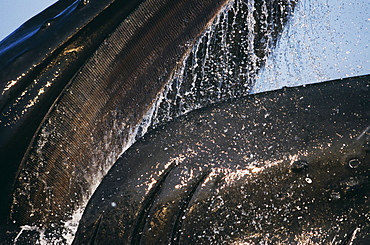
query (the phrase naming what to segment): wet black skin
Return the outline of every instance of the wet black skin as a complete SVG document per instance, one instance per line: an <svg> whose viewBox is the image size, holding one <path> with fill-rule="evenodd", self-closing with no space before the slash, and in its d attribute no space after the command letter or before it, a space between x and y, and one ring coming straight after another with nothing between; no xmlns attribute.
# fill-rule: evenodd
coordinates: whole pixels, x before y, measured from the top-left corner
<svg viewBox="0 0 370 245"><path fill-rule="evenodd" d="M45 203L45 199L50 198L42 195L43 183L35 183L36 191L24 200L18 202L29 207L16 207L11 219L20 224L30 224L40 219L51 220L60 218L45 217L46 210L35 213L45 213L39 217L30 218L30 210L32 205L37 207L48 206L51 216L66 213L65 209L59 210L58 206L64 205L62 198L79 193L77 199L81 199L86 183L75 184L75 190L63 191L61 186L70 184L81 178L70 174L81 172L78 168L85 168L93 161L89 158L95 151L96 142L87 143L86 138L101 138L109 129L111 110L119 111L122 122L132 125L137 125L163 87L166 79L186 50L185 44L195 40L225 1L217 0L188 4L184 1L163 1L159 4L152 1L116 1L112 0L68 1L60 1L27 22L0 43L0 84L1 88L0 103L0 160L1 209L0 216L1 223L9 218L11 195L17 188L25 189L16 182L22 173L27 172L32 174L50 171L58 171L53 180L41 177L47 185L53 185L57 205ZM37 160L37 146L42 127L55 113L59 123L62 121L55 106L64 102L69 106L65 122L48 141L52 146L48 145L43 150L47 156ZM107 39L115 32L117 27L128 19L141 24L140 29L134 30L129 29L115 40ZM117 51L112 48L98 52L101 46L118 44L126 45ZM58 170L62 161L69 161L69 167L76 170ZM124 140L117 136L111 140L111 144L117 145ZM62 145L67 155L61 155L61 149L55 149L55 143ZM37 182L40 177L31 177L30 182ZM68 140L62 133L69 135L72 139ZM89 74L89 69L94 69L95 74ZM147 12L152 13L151 17L146 18ZM98 101L98 106L90 103ZM105 160L96 164L103 165ZM129 132L124 132L123 139ZM39 169L42 164L47 167ZM76 162L82 159L82 163Z"/></svg>
<svg viewBox="0 0 370 245"><path fill-rule="evenodd" d="M2 187L0 193L0 219L2 223L9 214L9 199L15 180L16 175L23 158L25 158L36 133L48 112L69 84L71 79L87 59L97 48L110 32L143 1L118 1L112 4L113 0L93 1L81 1L63 0L56 3L28 21L6 38L0 42L0 112L0 157L1 161L0 168L0 183ZM35 98L40 88L44 88L44 93L39 96L33 107L25 110L31 99ZM18 81L15 85L7 89L12 80ZM29 92L20 100L18 99L24 91ZM45 87L48 82L53 85ZM37 80L37 84L32 83Z"/></svg>
<svg viewBox="0 0 370 245"><path fill-rule="evenodd" d="M177 1L133 0L128 1L108 0L73 1L61 0L27 22L0 43L0 187L0 230L8 232L8 225L16 232L24 225L35 226L47 229L54 235L54 227L61 227L73 214L92 194L91 187L94 181L99 183L102 177L114 163L127 146L133 129L139 125L162 91L171 74L200 35L228 0ZM254 27L245 29L245 36L251 31L257 32L251 52L255 52L257 56L256 71L261 67L268 53L268 46L272 48L294 6L295 1L256 1L253 7ZM223 52L215 44L215 53ZM233 50L239 54L239 45ZM270 42L261 42L270 38ZM244 4L244 12L248 6Z"/></svg>
<svg viewBox="0 0 370 245"><path fill-rule="evenodd" d="M199 110L154 130L132 148L117 162L92 198L81 222L74 244L116 244L192 243L211 244L265 241L265 243L311 241L321 244L369 244L368 166L369 162L369 76L343 80L261 94L227 102ZM64 232L60 226L79 206L84 195L88 193L91 177L103 168L109 169L124 148L123 142L127 142L128 128L138 125L159 94L178 63L226 0L182 1L125 1L103 0L78 1L62 0L33 18L0 43L0 212L0 241L10 245L17 236L17 244L29 244L39 240L38 230L19 232L22 225L38 226L50 240ZM267 55L266 42L259 42L271 35L274 43L291 9L278 12L287 1L255 1L253 15L257 22L253 29L256 34L253 50L258 58L257 71ZM233 50L238 54L238 45Z"/></svg>
<svg viewBox="0 0 370 245"><path fill-rule="evenodd" d="M368 244L370 240L370 191L370 75L263 93L221 103L192 112L152 131L123 154L106 176L91 199L81 220L74 244L104 244L108 243L137 244L237 244L244 242L255 244L276 244L280 242L288 244L360 244Z"/></svg>

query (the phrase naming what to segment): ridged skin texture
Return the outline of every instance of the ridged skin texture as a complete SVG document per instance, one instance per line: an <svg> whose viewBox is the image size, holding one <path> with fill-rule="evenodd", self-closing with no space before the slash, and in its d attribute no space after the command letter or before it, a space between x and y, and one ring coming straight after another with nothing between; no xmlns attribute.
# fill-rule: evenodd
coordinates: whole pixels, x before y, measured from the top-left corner
<svg viewBox="0 0 370 245"><path fill-rule="evenodd" d="M189 113L147 134L123 154L112 168L90 200L80 224L74 244L103 244L107 243L138 244L267 244L287 243L292 244L367 244L370 240L369 204L370 138L370 76L365 76L269 92L224 102Z"/></svg>
<svg viewBox="0 0 370 245"><path fill-rule="evenodd" d="M154 127L193 109L221 100L244 96L250 89L294 6L294 1L256 1L251 5L243 4L243 10L227 18L243 18L250 7L255 23L241 34L225 35L230 43L231 69L241 68L251 73L232 74L217 68L222 59L223 46L217 46L217 40L202 39L204 43L197 43L197 39L212 23L224 6L233 1L222 0L178 1L135 0L131 1L75 1L66 0L58 2L26 23L0 44L0 116L0 223L0 239L11 243L17 237L18 244L37 241L40 231L46 236L60 238L64 232L62 225L79 209L83 208L109 169L113 167L90 201L80 225L75 244L104 244L108 243L143 244L166 243L175 244L272 243L369 244L369 204L368 199L369 179L369 77L365 76L261 94L228 101L193 112L153 131L129 150L117 161L119 157L141 133L143 121L154 106L158 106ZM210 52L215 57L207 67L209 74L201 78L203 57ZM241 52L241 42L253 32L254 36L250 50ZM174 73L182 64L186 75L180 87ZM244 22L221 22L218 28L232 28ZM27 225L38 229L20 232L20 226ZM190 50L196 42L198 47L196 55ZM156 104L167 88L163 103ZM245 84L239 83L246 75L249 79Z"/></svg>
<svg viewBox="0 0 370 245"><path fill-rule="evenodd" d="M190 43L200 34L225 1L216 1L193 2L175 1L128 1L106 1L98 3L91 1L85 6L77 1L72 4L55 16L51 21L47 20L31 38L39 40L46 35L55 36L54 26L66 27L65 34L62 30L60 36L46 48L49 43L43 43L28 52L42 53L44 48L48 51L39 59L29 60L22 50L4 69L4 91L3 110L1 116L1 157L3 161L2 170L4 186L2 216L9 215L10 190L14 192L10 217L12 223L23 224L41 224L46 227L50 222L58 223L62 216L70 216L76 205L81 204L84 195L89 195L91 182L99 180L114 162L125 147L125 142L164 86L166 79L184 54L187 48L185 44ZM9 67L16 68L18 63L27 63L29 68L21 78L7 78ZM70 27L75 17L83 24L77 23ZM7 58L8 51L4 47L4 57ZM96 176L98 180L90 180Z"/></svg>

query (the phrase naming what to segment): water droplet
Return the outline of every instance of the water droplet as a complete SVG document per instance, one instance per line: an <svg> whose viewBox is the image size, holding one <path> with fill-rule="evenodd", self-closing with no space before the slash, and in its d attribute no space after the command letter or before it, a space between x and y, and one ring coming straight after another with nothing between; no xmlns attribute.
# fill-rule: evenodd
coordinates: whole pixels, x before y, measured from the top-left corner
<svg viewBox="0 0 370 245"><path fill-rule="evenodd" d="M311 184L313 182L311 178L307 177L306 179L305 177L305 181L309 184Z"/></svg>
<svg viewBox="0 0 370 245"><path fill-rule="evenodd" d="M344 180L340 182L340 185L343 187L345 191L347 191L360 185L361 185L361 182L364 182L359 179L354 177L350 177L349 179Z"/></svg>
<svg viewBox="0 0 370 245"><path fill-rule="evenodd" d="M53 24L56 20L52 18L47 20L41 25L40 30L42 30L46 29L52 25L53 25Z"/></svg>
<svg viewBox="0 0 370 245"><path fill-rule="evenodd" d="M111 205L112 207L116 207L118 205L114 202L112 202Z"/></svg>
<svg viewBox="0 0 370 245"><path fill-rule="evenodd" d="M368 136L367 135L366 140L364 144L364 151L369 152L370 152L370 136Z"/></svg>
<svg viewBox="0 0 370 245"><path fill-rule="evenodd" d="M285 193L277 193L279 194L275 194L275 198L279 200L284 200L288 195Z"/></svg>
<svg viewBox="0 0 370 245"><path fill-rule="evenodd" d="M87 5L87 3L88 5L90 1L88 0L80 0L80 2L78 4L78 8L81 8Z"/></svg>
<svg viewBox="0 0 370 245"><path fill-rule="evenodd" d="M361 164L360 160L356 158L352 159L350 159L348 163L349 167L354 169L359 167Z"/></svg>
<svg viewBox="0 0 370 245"><path fill-rule="evenodd" d="M332 193L331 191L330 198L332 200L339 200L341 197L340 193L335 191L333 191Z"/></svg>
<svg viewBox="0 0 370 245"><path fill-rule="evenodd" d="M297 160L299 161L296 161L292 164L291 169L294 172L299 173L297 172L302 172L308 170L308 164L307 162L302 160Z"/></svg>
<svg viewBox="0 0 370 245"><path fill-rule="evenodd" d="M50 21L46 21L46 23L45 21L41 27L41 29L44 29L50 26L51 26L51 22Z"/></svg>

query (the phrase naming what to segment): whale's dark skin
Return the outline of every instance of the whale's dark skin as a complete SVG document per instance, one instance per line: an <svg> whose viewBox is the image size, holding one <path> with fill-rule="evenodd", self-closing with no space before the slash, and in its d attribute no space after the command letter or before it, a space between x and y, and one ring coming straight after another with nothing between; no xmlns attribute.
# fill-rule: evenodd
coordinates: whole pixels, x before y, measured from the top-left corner
<svg viewBox="0 0 370 245"><path fill-rule="evenodd" d="M369 244L369 98L369 76L315 85L266 93L226 102L194 112L152 132L127 152L115 165L90 201L80 225L74 244L101 244L118 243L145 244L164 243L181 244L194 243L209 244L255 242L277 243L313 242L321 244ZM41 233L52 241L64 232L60 225L69 218L89 192L91 181L100 180L96 173L105 173L123 150L131 129L139 124L161 92L171 73L227 0L178 1L133 0L129 1L107 0L62 0L30 20L0 43L0 242L7 244L27 244L37 242ZM254 1L253 10L255 38L252 48L258 58L257 69L263 65L269 45L265 38L270 35L276 40L295 1ZM25 225L36 227L29 231L19 228ZM238 45L234 53L239 54Z"/></svg>
<svg viewBox="0 0 370 245"><path fill-rule="evenodd" d="M92 193L92 186L97 185L128 144L130 136L159 96L172 73L199 36L229 0L179 1L175 0L157 1L82 0L78 1L62 0L28 21L0 43L0 187L0 230L8 231L7 224L19 232L20 226L28 225L54 232L54 227L61 227L66 220L70 219L77 208L81 208ZM252 7L255 24L250 28L257 32L252 49L256 52L259 61L256 69L263 65L269 49L276 40L293 6L295 1L256 1ZM271 44L265 41L271 36Z"/></svg>
<svg viewBox="0 0 370 245"><path fill-rule="evenodd" d="M87 1L79 1L63 0L56 3L27 22L0 43L0 84L1 88L0 101L0 120L1 124L0 131L0 156L1 160L0 169L1 178L0 183L2 187L0 192L1 204L0 220L3 222L9 210L9 193L13 188L16 173L19 169L22 158L25 158L36 133L49 110L68 85L70 80L81 67L86 60L91 55L114 28L134 10L143 1L131 1L129 5L124 1L118 1L111 6L113 1ZM26 107L33 99L34 105L28 108ZM40 88L44 92L39 94Z"/></svg>
<svg viewBox="0 0 370 245"><path fill-rule="evenodd" d="M55 173L52 181L40 176L28 181L33 182L41 178L44 183L34 183L37 190L31 196L16 202L37 207L48 206L49 214L45 211L43 216L66 212L60 205L65 205L64 200L69 202L74 193L82 193L86 182L64 191L62 186L69 185L81 177L70 177L72 172L78 173L81 166L75 159L80 159L88 165L92 160L87 158L93 155L84 151L89 149L96 152L91 145L86 138L100 138L111 119L110 113L114 109L120 113L122 123L137 124L164 85L164 81L187 49L186 44L196 38L226 1L216 0L189 4L185 1L163 1L159 4L154 1L110 1L60 1L28 22L1 43L1 60L0 75L2 90L0 101L1 111L0 144L1 218L2 223L9 212L11 191L20 187L16 180L23 172L38 173L50 171ZM48 115L58 114L54 107L57 100L60 104L67 103L70 111L60 132L69 135L70 139L54 135L48 142L53 145L44 147L46 160L44 169L40 169L40 160L33 161L39 152L30 157L39 137L41 127ZM30 207L16 207L12 211L12 219L21 224L31 223L43 217L30 214ZM126 32L113 41L107 38L117 32L117 28L124 20L133 21L133 27L128 24ZM56 199L53 204L46 204L44 200L52 197L42 194L43 185L55 185L51 189L60 189L52 191ZM117 50L107 47L99 53L104 39L110 45L117 43L123 46ZM57 170L66 159L74 170ZM117 144L123 140L116 135L109 144ZM61 150L54 147L58 141L67 154L61 155ZM83 151L86 157L80 156ZM64 93L68 87L69 93ZM121 104L124 109L119 109Z"/></svg>
<svg viewBox="0 0 370 245"><path fill-rule="evenodd" d="M370 240L370 175L370 75L263 93L221 103L192 112L152 131L126 151L108 173L89 202L79 226L74 244L214 244L323 244L368 244Z"/></svg>

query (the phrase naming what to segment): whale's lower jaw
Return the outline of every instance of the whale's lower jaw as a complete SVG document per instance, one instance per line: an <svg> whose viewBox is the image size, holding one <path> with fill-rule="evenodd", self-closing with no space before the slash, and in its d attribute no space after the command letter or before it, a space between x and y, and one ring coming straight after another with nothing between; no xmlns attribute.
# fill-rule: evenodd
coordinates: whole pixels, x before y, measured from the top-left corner
<svg viewBox="0 0 370 245"><path fill-rule="evenodd" d="M263 243L274 244L278 242L292 244L365 244L370 241L369 199L370 143L370 76L366 76L264 93L222 103L190 113L147 134L121 157L102 182L87 206L76 236L75 245L90 242L97 244L125 241L129 244L191 244L255 244Z"/></svg>
<svg viewBox="0 0 370 245"><path fill-rule="evenodd" d="M0 186L0 223L36 227L42 229L59 226L75 217L84 207L103 177L123 152L151 126L163 123L181 114L219 100L248 94L256 76L295 6L295 0L270 0L266 1L222 0L180 1L133 0L127 1L111 0L69 1L60 1L27 22L0 44L0 60L7 61L0 64Z"/></svg>
<svg viewBox="0 0 370 245"><path fill-rule="evenodd" d="M138 244L169 243L299 243L364 244L369 240L368 166L369 156L369 76L271 92L229 101L193 112L155 130L134 146L115 164L117 159L153 121L161 124L182 114L218 101L247 95L295 5L295 0L246 1L242 0L161 1L153 0L64 0L57 3L26 23L0 45L0 81L0 232L0 241L11 244L46 242L64 244L67 236L71 243L85 206L108 170L115 165L90 201L79 227L75 244L124 243Z"/></svg>

